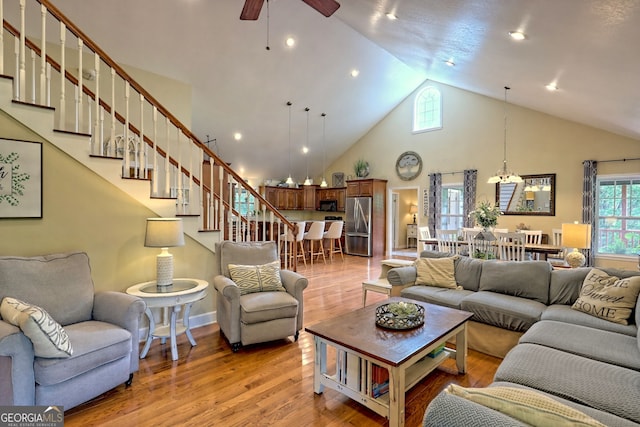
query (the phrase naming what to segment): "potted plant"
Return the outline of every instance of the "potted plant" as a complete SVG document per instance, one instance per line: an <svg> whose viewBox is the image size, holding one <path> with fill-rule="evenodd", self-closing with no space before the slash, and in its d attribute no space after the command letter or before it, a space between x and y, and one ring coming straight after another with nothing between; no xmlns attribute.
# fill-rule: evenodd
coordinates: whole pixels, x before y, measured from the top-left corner
<svg viewBox="0 0 640 427"><path fill-rule="evenodd" d="M368 176L369 174L369 163L366 161L362 159L358 159L354 164L354 172L357 178L364 178Z"/></svg>

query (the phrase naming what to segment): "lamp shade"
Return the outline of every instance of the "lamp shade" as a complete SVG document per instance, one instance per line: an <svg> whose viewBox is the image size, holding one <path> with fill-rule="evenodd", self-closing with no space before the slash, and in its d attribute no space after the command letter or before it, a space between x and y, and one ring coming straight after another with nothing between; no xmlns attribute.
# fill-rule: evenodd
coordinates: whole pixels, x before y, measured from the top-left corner
<svg viewBox="0 0 640 427"><path fill-rule="evenodd" d="M410 205L410 208L409 213L412 214L416 214L418 212L418 208L417 205Z"/></svg>
<svg viewBox="0 0 640 427"><path fill-rule="evenodd" d="M586 249L591 246L591 224L565 223L562 226L562 246L569 248Z"/></svg>
<svg viewBox="0 0 640 427"><path fill-rule="evenodd" d="M146 224L145 247L158 247L163 248L181 246L185 245L184 241L183 226L182 219L178 218L148 218Z"/></svg>

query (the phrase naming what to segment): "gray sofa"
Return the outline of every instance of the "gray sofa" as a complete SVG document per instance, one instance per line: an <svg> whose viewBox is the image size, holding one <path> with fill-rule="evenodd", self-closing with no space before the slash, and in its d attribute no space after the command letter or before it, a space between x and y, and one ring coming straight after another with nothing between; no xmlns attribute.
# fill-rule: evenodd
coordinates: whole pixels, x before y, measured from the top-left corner
<svg viewBox="0 0 640 427"><path fill-rule="evenodd" d="M470 327L469 346L491 354L497 345L506 354L489 388L502 386L534 391L577 410L608 426L623 426L640 425L640 335L637 325L640 321L640 309L638 301L628 325L610 322L570 308L578 297L581 286L590 268L552 270L548 263L541 261L511 262L484 261L461 257L455 261L455 277L460 289L447 289L429 286L409 286L402 290L401 296L470 311L474 314ZM424 426L509 425L527 425L504 414L448 392L441 392L430 404L425 412ZM416 278L415 267L393 268L388 275L390 283L401 286L410 285ZM622 278L639 275L639 272L601 269L609 274ZM444 255L427 251L422 256L439 257ZM475 334L470 333L476 326Z"/></svg>
<svg viewBox="0 0 640 427"><path fill-rule="evenodd" d="M95 292L87 253L77 252L34 257L0 256L0 302L7 296L41 308L63 327L73 351L70 357L39 357L34 355L34 346L18 325L14 326L4 319L0 320L0 405L31 405L62 406L66 410L98 396L119 385L131 382L133 373L138 370L139 341L139 319L145 308L144 302L138 298L119 292Z"/></svg>

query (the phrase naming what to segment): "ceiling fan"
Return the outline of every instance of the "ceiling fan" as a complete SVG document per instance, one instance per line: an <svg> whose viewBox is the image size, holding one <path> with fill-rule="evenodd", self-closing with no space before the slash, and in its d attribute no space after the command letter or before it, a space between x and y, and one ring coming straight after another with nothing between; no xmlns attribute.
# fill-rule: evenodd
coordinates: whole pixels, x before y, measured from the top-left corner
<svg viewBox="0 0 640 427"><path fill-rule="evenodd" d="M340 6L340 4L334 0L301 0L303 1L326 17L331 16ZM264 1L265 0L246 0L240 16L240 20L257 20L261 11Z"/></svg>

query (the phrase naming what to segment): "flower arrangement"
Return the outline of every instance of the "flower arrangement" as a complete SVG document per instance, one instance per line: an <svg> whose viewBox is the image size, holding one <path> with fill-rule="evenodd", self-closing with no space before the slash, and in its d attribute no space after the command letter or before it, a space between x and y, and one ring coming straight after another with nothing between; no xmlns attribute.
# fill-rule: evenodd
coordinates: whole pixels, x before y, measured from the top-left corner
<svg viewBox="0 0 640 427"><path fill-rule="evenodd" d="M415 304L411 303L401 302L396 303L390 303L388 307L389 312L397 316L405 316L405 317L409 316L418 315L418 308Z"/></svg>
<svg viewBox="0 0 640 427"><path fill-rule="evenodd" d="M477 205L476 209L469 213L469 217L474 219L476 223L483 228L496 227L498 219L501 214L498 206L487 201L482 201Z"/></svg>

